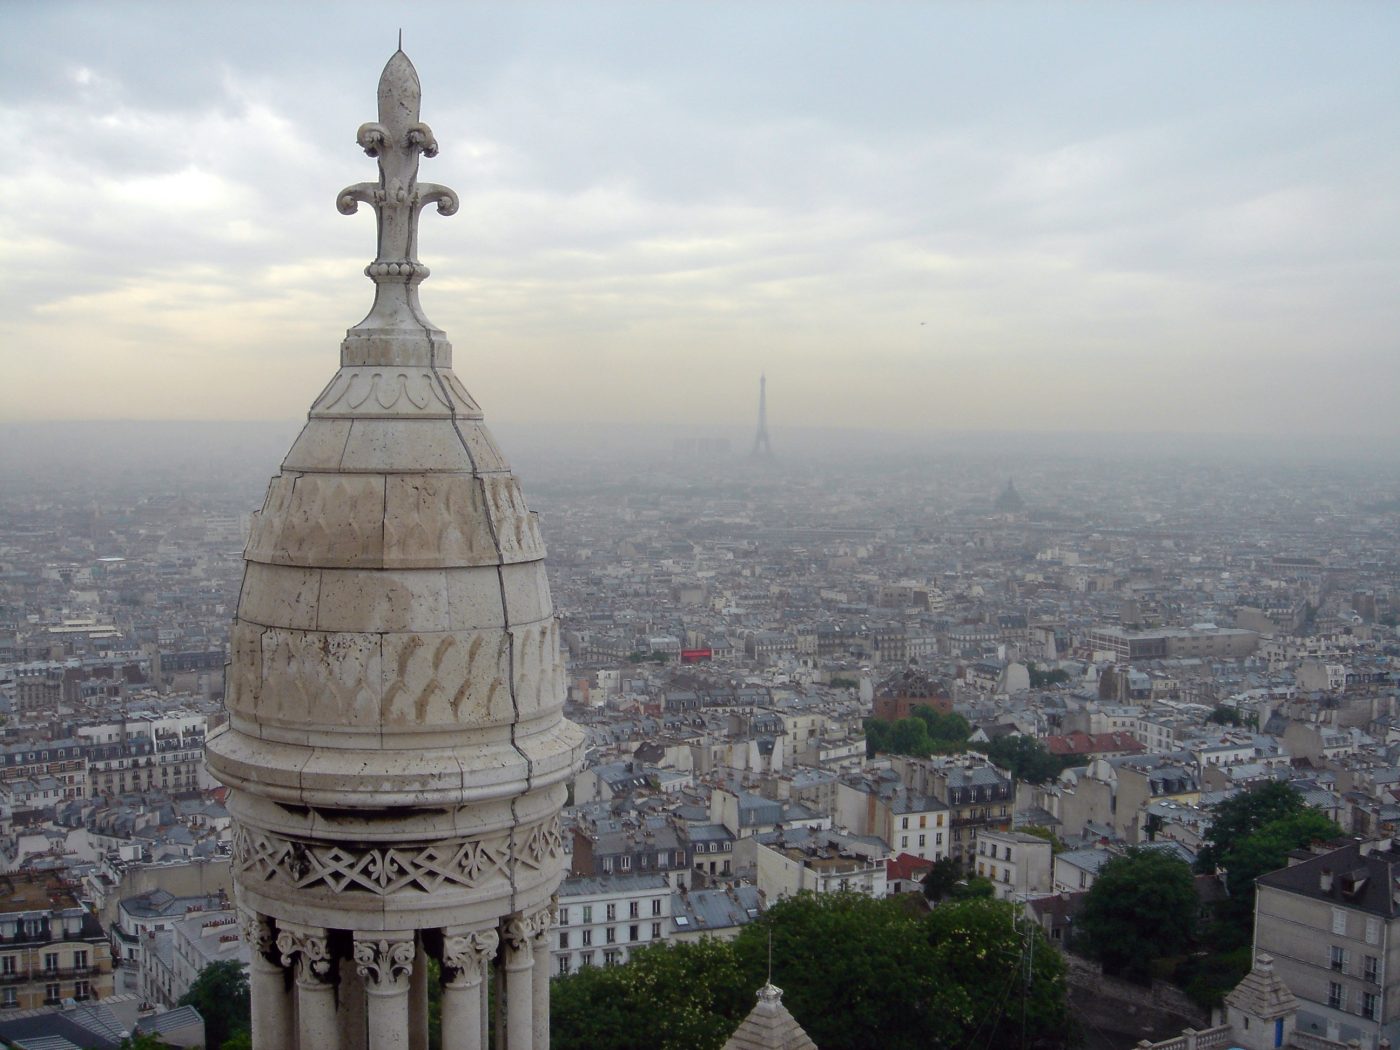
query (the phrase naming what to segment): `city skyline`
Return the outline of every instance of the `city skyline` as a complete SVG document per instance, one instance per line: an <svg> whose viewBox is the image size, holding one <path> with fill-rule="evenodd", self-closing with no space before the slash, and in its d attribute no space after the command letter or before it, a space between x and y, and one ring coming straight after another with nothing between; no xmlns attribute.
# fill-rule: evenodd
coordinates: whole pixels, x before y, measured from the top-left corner
<svg viewBox="0 0 1400 1050"><path fill-rule="evenodd" d="M753 382L767 373L771 429L787 428L1398 436L1387 398L1400 379L1394 345L1400 151L1392 120L1400 85L1387 53L1400 13L1376 6L849 6L589 5L422 7L404 21L404 46L425 78L424 115L443 147L422 174L461 192L462 213L423 224L424 307L456 344L459 373L493 422L711 423L753 434ZM374 117L362 75L393 51L400 16L360 5L333 19L261 5L232 9L62 4L6 8L2 107L19 148L6 153L0 223L12 248L0 332L10 366L0 419L294 419L333 371L339 336L369 308L371 285L356 275L373 254L370 220L337 215L333 196L364 164L345 130Z"/></svg>

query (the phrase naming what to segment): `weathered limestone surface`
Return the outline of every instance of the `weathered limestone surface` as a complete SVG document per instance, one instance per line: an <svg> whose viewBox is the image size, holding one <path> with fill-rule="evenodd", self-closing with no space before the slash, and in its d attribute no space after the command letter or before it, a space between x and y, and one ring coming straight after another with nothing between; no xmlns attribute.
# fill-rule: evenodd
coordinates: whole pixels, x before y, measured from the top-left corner
<svg viewBox="0 0 1400 1050"><path fill-rule="evenodd" d="M430 202L449 215L458 207L452 190L417 181L418 158L438 150L430 129L418 120L418 76L401 50L389 60L379 84L379 121L360 127L357 141L380 165L380 180L344 189L337 204L348 215L364 202L377 214L378 255L366 270L376 289L374 307L341 343L341 366L318 397L253 523L227 673L228 725L208 743L209 768L231 791L237 893L253 946L254 1039L256 1047L410 1047L423 1042L426 955L439 958L452 1012L464 1022L450 1037L460 1047L478 1047L488 1025L485 973L500 967L507 1001L496 1004L512 1050L542 1050L547 1044L548 951L540 951L561 873L560 806L582 756L582 733L561 717L565 684L539 526L471 395L451 369L451 346L422 313L416 288L429 273L416 254L418 214Z"/></svg>

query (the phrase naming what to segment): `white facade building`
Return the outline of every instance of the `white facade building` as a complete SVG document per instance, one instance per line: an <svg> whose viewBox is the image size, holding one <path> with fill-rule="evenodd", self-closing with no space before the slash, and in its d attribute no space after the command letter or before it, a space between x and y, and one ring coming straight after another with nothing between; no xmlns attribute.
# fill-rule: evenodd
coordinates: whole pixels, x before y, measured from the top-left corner
<svg viewBox="0 0 1400 1050"><path fill-rule="evenodd" d="M585 966L606 966L626 963L635 948L666 939L671 924L671 887L666 875L659 873L570 877L561 884L552 949L554 975L572 973Z"/></svg>

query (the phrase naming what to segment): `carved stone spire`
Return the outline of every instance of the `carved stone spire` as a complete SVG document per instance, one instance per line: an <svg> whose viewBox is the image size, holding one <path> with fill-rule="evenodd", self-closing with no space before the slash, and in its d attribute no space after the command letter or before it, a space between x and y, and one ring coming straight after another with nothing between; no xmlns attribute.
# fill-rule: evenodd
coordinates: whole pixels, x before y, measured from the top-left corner
<svg viewBox="0 0 1400 1050"><path fill-rule="evenodd" d="M317 399L251 527L226 679L227 722L207 742L208 768L230 788L227 805L234 822L232 868L239 903L257 934L277 932L275 947L255 957L254 1050L378 1050L420 1045L408 1032L425 1030L426 953L440 953L460 972L460 932L476 933L486 966L503 934L522 935L495 965L503 979L495 1005L509 1014L510 1050L544 1050L548 1039L534 1040L532 1014L547 1015L548 957L537 941L562 875L561 807L583 756L583 734L562 716L565 682L541 531L476 404L452 369L450 342L421 314L416 289L428 271L416 258L418 214L431 201L449 215L458 205L450 189L416 181L420 156L437 152L432 131L419 120L419 77L401 50L390 59L378 83L378 120L359 129L359 144L379 161L380 181L348 187L337 202L344 213L369 203L378 222L378 255L366 271L377 287L373 309L341 342L339 367ZM444 999L445 1046L478 1048L489 1023L480 981L464 976ZM341 1031L340 1007L364 1021Z"/></svg>
<svg viewBox="0 0 1400 1050"><path fill-rule="evenodd" d="M460 205L455 191L434 183L418 183L419 156L435 157L439 148L430 127L420 120L421 87L415 68L401 49L390 58L381 75L378 87L378 121L360 125L356 140L370 157L378 158L379 182L354 184L341 191L336 205L343 214L355 214L361 202L375 208L378 234L376 258L364 271L376 284L375 305L356 329L431 328L418 303L417 287L430 272L417 258L418 223L422 208L435 202L440 214L453 215Z"/></svg>

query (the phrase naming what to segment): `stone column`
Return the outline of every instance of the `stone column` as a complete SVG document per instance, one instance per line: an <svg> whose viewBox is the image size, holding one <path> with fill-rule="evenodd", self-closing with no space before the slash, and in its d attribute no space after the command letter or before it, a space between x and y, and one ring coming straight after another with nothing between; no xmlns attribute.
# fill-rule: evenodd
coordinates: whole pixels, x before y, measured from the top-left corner
<svg viewBox="0 0 1400 1050"><path fill-rule="evenodd" d="M298 1047L308 1050L339 1050L340 1038L335 991L335 968L329 945L328 930L283 922L277 937L277 946L283 965L295 967Z"/></svg>
<svg viewBox="0 0 1400 1050"><path fill-rule="evenodd" d="M532 990L533 1006L533 1050L549 1050L550 1040L550 1014L549 1009L551 964L550 933L557 910L557 897L548 907L537 914L532 948L533 958Z"/></svg>
<svg viewBox="0 0 1400 1050"><path fill-rule="evenodd" d="M287 981L287 972L276 953L276 927L268 917L240 908L239 914L243 937L250 950L251 1040L254 1050L274 1050L291 1046L293 1042L290 998Z"/></svg>
<svg viewBox="0 0 1400 1050"><path fill-rule="evenodd" d="M442 1001L442 1026L443 1050L486 1050L485 977L499 945L499 935L495 929L477 930L451 928L444 931L442 963L444 982Z"/></svg>
<svg viewBox="0 0 1400 1050"><path fill-rule="evenodd" d="M528 916L518 915L509 918L504 925L504 958L505 986L503 1003L506 1028L505 1050L537 1050L535 1019L536 999L533 979L535 970L535 942L541 928L547 930L549 925L548 907ZM547 970L543 995L548 995Z"/></svg>
<svg viewBox="0 0 1400 1050"><path fill-rule="evenodd" d="M376 1050L409 1050L409 991L415 959L415 939L412 933L358 933L354 935L354 957L357 972L364 980L367 1002L367 1023L368 1045Z"/></svg>

